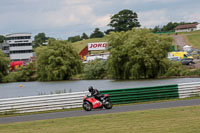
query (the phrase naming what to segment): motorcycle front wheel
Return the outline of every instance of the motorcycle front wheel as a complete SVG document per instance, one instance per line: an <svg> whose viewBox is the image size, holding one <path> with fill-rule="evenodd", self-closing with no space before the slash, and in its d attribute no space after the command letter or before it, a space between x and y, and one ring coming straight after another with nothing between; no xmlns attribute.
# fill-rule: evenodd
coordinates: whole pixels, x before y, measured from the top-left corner
<svg viewBox="0 0 200 133"><path fill-rule="evenodd" d="M86 111L91 111L92 109L92 105L89 103L85 103L87 102L83 103L83 109Z"/></svg>
<svg viewBox="0 0 200 133"><path fill-rule="evenodd" d="M109 109L113 108L112 107L112 105L111 101L106 101L104 105L104 108Z"/></svg>

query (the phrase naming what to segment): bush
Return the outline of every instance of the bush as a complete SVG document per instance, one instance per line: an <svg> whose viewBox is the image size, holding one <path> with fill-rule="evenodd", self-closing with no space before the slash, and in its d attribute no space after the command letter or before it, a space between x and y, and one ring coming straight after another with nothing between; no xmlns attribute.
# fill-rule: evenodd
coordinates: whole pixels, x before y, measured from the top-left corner
<svg viewBox="0 0 200 133"><path fill-rule="evenodd" d="M90 62L86 64L85 64L83 72L83 78L86 79L103 79L106 75L106 69L107 71L106 67L107 69L106 65L106 61L100 60L95 60Z"/></svg>
<svg viewBox="0 0 200 133"><path fill-rule="evenodd" d="M16 82L29 81L33 81L37 79L37 77L35 77L36 71L36 64L34 63L29 63L29 64L20 68L15 72L11 72L6 76L3 78L3 82Z"/></svg>
<svg viewBox="0 0 200 133"><path fill-rule="evenodd" d="M191 76L195 76L193 75L200 76L200 69L195 69L197 70L190 71L189 74Z"/></svg>
<svg viewBox="0 0 200 133"><path fill-rule="evenodd" d="M23 66L19 72L20 76L21 74L20 81L33 81L37 79L37 76L35 76L36 74L36 64L34 63L30 63L29 65Z"/></svg>
<svg viewBox="0 0 200 133"><path fill-rule="evenodd" d="M2 82L5 82L3 83L8 82L16 82L20 81L21 74L18 72L10 72L8 75L3 78Z"/></svg>
<svg viewBox="0 0 200 133"><path fill-rule="evenodd" d="M171 76L185 76L189 75L189 72L187 68L183 66L180 62L176 62L170 61L169 67L167 71L164 76L170 77Z"/></svg>

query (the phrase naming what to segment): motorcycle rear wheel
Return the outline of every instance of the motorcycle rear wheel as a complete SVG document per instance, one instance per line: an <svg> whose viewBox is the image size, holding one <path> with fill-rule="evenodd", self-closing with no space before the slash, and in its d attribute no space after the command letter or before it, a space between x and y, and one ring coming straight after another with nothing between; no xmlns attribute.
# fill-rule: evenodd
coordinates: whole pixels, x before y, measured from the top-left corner
<svg viewBox="0 0 200 133"><path fill-rule="evenodd" d="M91 111L92 109L92 105L89 103L83 103L83 109L86 111Z"/></svg>

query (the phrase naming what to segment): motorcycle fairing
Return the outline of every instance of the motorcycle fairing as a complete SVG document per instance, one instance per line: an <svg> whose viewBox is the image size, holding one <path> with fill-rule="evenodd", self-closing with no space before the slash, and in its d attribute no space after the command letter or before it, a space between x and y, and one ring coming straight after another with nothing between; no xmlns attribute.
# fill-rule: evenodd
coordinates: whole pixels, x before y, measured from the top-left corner
<svg viewBox="0 0 200 133"><path fill-rule="evenodd" d="M99 107L102 106L102 103L94 98L88 98L87 100L92 104L94 109Z"/></svg>

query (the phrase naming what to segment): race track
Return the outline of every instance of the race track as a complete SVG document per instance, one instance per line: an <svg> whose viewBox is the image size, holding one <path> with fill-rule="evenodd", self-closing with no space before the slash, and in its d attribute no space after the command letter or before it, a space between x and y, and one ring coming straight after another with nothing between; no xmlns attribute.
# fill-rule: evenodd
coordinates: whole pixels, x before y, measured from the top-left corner
<svg viewBox="0 0 200 133"><path fill-rule="evenodd" d="M184 100L165 102L156 103L142 104L132 105L124 106L114 107L110 110L103 109L93 110L89 112L87 112L83 110L72 111L60 112L51 113L41 114L29 115L10 117L0 117L0 124L10 123L19 122L31 121L42 120L60 118L69 117L73 117L91 115L102 114L115 113L132 111L145 110L155 109L166 108L176 107L187 106L200 105L200 99L194 99L190 100Z"/></svg>

